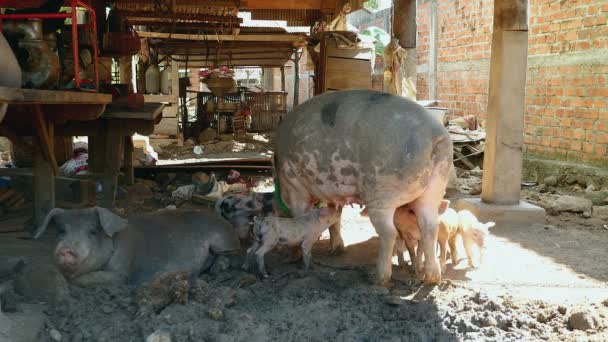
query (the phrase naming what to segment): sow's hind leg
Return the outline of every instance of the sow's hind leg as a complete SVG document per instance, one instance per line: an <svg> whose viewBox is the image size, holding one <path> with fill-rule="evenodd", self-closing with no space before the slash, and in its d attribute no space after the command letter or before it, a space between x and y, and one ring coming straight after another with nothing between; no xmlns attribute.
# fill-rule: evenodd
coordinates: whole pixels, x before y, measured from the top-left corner
<svg viewBox="0 0 608 342"><path fill-rule="evenodd" d="M447 175L449 169L446 162L435 165L429 182L423 194L410 205L416 216L418 221L422 240L422 248L424 255L424 271L425 283L429 284L441 282L441 273L436 254L436 249L438 237L439 209L447 184Z"/></svg>
<svg viewBox="0 0 608 342"><path fill-rule="evenodd" d="M394 216L396 208L384 209L376 209L368 207L369 218L379 237L380 241L380 249L378 254L377 267L377 284L384 285L390 281L392 274L392 258L395 242L398 234L394 222Z"/></svg>

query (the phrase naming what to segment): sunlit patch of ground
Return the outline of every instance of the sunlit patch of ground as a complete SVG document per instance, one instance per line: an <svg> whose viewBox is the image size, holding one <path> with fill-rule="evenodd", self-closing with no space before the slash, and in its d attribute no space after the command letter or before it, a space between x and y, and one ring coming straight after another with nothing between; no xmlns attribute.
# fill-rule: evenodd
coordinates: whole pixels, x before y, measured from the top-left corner
<svg viewBox="0 0 608 342"><path fill-rule="evenodd" d="M511 234L516 240L529 238L542 245L542 240L546 240L546 250L553 252L560 249L562 254L573 253L588 253L595 247L583 240L573 240L570 235L581 236L588 233L583 231L571 232L554 229L546 233L546 238L535 230L526 231L527 227L497 227L500 236L490 235L486 241L482 264L475 268L468 268L465 252L460 241L458 248L460 260L459 265L452 265L449 259L445 279L466 283L468 287L476 288L490 294L499 295L507 294L524 299L539 300L556 303L597 302L608 298L608 283L574 270L582 267L581 263L595 264L593 270L597 271L598 278L608 272L608 265L600 255L589 255L589 259L572 258L576 264L568 265L556 262L554 258L525 247L509 238ZM345 208L342 221L342 233L347 251L344 256L339 257L341 264L375 264L378 246L377 235L368 218L359 216L360 207ZM608 246L608 233L603 238L599 236L590 237L598 247ZM395 256L393 260L395 277L400 275ZM321 239L329 239L329 234L327 230ZM477 248L473 259L478 260ZM405 259L409 260L406 252Z"/></svg>

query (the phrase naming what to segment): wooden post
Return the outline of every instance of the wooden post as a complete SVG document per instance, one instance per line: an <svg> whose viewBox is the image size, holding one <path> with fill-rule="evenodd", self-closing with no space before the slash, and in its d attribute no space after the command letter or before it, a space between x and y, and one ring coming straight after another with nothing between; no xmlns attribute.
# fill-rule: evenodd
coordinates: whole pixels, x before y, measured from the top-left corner
<svg viewBox="0 0 608 342"><path fill-rule="evenodd" d="M416 48L416 36L417 32L416 19L416 0L394 0L394 16L392 22L394 36L399 40L400 45L404 48Z"/></svg>
<svg viewBox="0 0 608 342"><path fill-rule="evenodd" d="M124 148L123 167L125 175L125 183L128 185L134 185L134 178L133 157L133 153L134 149L132 137L127 135L124 139L124 143L123 150Z"/></svg>
<svg viewBox="0 0 608 342"><path fill-rule="evenodd" d="M285 71L284 66L281 66L280 70L281 72L281 91L284 92L286 91L285 82Z"/></svg>
<svg viewBox="0 0 608 342"><path fill-rule="evenodd" d="M119 66L120 84L128 84L129 92L133 92L134 89L132 79L132 56L126 57L119 57Z"/></svg>
<svg viewBox="0 0 608 342"><path fill-rule="evenodd" d="M416 86L417 72L417 52L416 48L417 40L416 9L416 0L394 0L394 14L392 22L393 34L399 41L399 45L406 50L407 56L403 65L402 66L404 72L403 76L412 80ZM396 78L398 75L394 75Z"/></svg>
<svg viewBox="0 0 608 342"><path fill-rule="evenodd" d="M520 197L523 162L523 139L525 104L524 100L527 65L528 32L527 19L527 0L494 0L494 22L491 57L488 112L486 144L484 158L484 171L482 185L482 201L494 204L519 204Z"/></svg>
<svg viewBox="0 0 608 342"><path fill-rule="evenodd" d="M107 129L104 133L105 139L105 160L103 186L103 197L102 206L108 208L112 208L114 203L118 180L118 174L120 170L120 164L122 147L124 140L122 133L120 120L113 120L109 119L107 125Z"/></svg>
<svg viewBox="0 0 608 342"><path fill-rule="evenodd" d="M294 59L291 60L294 62L294 86L293 103L293 107L297 106L299 103L299 64L302 54L302 53L295 49L294 54Z"/></svg>
<svg viewBox="0 0 608 342"><path fill-rule="evenodd" d="M46 158L44 150L47 148L40 139L37 143L35 142L33 147L34 151L34 206L34 220L37 227L41 225L49 211L55 207L55 183L52 163Z"/></svg>

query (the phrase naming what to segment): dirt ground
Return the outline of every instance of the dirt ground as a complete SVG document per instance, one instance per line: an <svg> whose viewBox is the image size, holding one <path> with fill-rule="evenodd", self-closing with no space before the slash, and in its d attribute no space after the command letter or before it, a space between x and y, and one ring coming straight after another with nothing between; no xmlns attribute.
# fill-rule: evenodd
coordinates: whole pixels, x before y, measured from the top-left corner
<svg viewBox="0 0 608 342"><path fill-rule="evenodd" d="M574 214L549 215L546 224L530 226L497 226L491 230L482 266L469 270L464 259L454 266L449 262L444 281L437 286L423 286L409 268L399 268L395 261L393 279L386 288L372 285L378 246L376 235L368 219L359 216L359 208L345 208L342 222L346 251L340 256L329 256L328 234L313 249L314 268L309 272L303 272L301 264L286 264L284 251L271 252L266 257L270 277L262 280L253 273L241 270L242 256L217 259L211 274L205 274L174 302L177 291L172 287L167 301L151 311L142 311L142 293L129 288L80 288L69 285L69 295L54 303L45 305L44 338L51 340L59 335L62 341L163 341L163 334L170 336L172 341L268 341L330 340L347 341L608 341L608 265L605 261L607 253L608 233L603 221ZM0 235L0 259L13 263L22 258L28 263L50 263L50 252L55 240L50 235L39 241L26 240ZM19 296L22 310L35 303ZM472 177L465 182L473 189L478 181ZM535 189L524 190L524 197L537 193Z"/></svg>
<svg viewBox="0 0 608 342"><path fill-rule="evenodd" d="M272 156L274 134L270 133L259 134L251 133L236 137L228 134L224 140L201 142L197 145L191 140L186 141L183 146L179 146L174 142L166 144L157 144L153 139L151 142L158 154L159 160L156 165L183 163L191 163L214 159L255 158L266 158ZM202 152L199 156L193 153L195 146L199 146Z"/></svg>

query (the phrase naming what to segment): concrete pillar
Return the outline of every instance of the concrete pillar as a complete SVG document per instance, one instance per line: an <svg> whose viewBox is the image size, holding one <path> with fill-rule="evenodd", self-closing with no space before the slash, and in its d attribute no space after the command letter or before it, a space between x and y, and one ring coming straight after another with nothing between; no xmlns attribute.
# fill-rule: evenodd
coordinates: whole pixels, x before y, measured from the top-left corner
<svg viewBox="0 0 608 342"><path fill-rule="evenodd" d="M487 118L481 202L477 199L460 201L457 205L459 209L471 209L481 220L504 221L501 223L528 223L543 222L545 216L542 208L520 201L523 157L524 103L527 64L527 45L528 37L527 14L527 0L494 0L494 21L490 73L489 98Z"/></svg>
<svg viewBox="0 0 608 342"><path fill-rule="evenodd" d="M514 204L519 203L522 177L524 116L525 106L524 100L527 65L528 32L527 27L527 0L496 0L494 11L494 26L491 57L488 114L486 128L487 132L484 159L484 174L482 186L482 200L487 203L506 204Z"/></svg>

